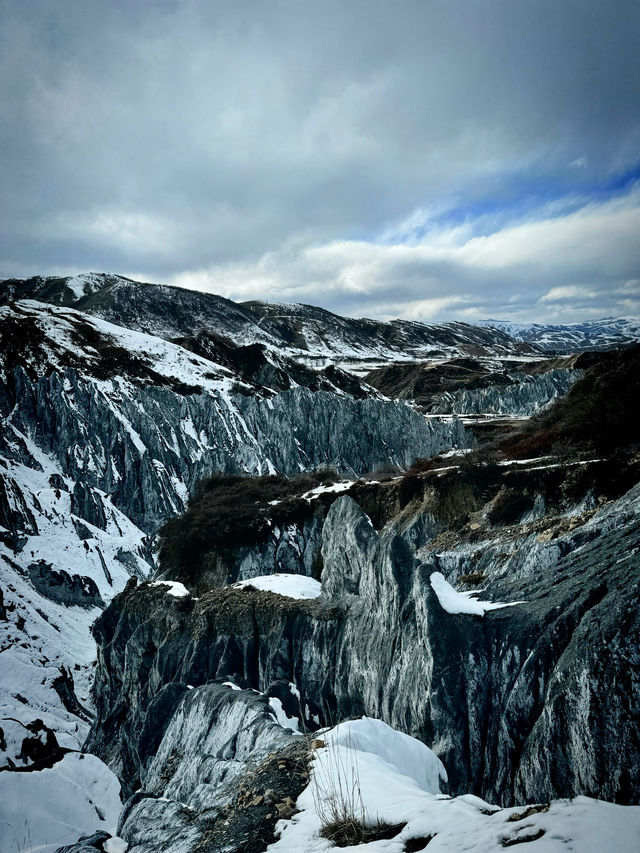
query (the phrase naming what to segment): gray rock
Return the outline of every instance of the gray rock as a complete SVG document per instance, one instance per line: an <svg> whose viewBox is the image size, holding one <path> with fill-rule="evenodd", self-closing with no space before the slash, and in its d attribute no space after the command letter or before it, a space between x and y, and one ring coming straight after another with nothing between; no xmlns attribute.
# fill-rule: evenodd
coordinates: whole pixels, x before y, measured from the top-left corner
<svg viewBox="0 0 640 853"><path fill-rule="evenodd" d="M109 388L80 377L73 368L32 381L21 367L14 369L2 412L25 434L33 435L40 447L57 459L65 475L75 481L72 512L98 528L104 525L103 493L140 528L153 534L166 519L183 511L197 481L213 471L263 473L275 470L288 474L328 465L351 474L361 475L384 463L407 467L417 456L427 457L456 446L467 447L471 440L457 419L450 423L428 422L405 404L374 399L361 400L297 387L268 399L238 395L232 399L218 393L181 395L165 387L138 387L113 380ZM22 524L29 523L26 507L21 513Z"/></svg>
<svg viewBox="0 0 640 853"><path fill-rule="evenodd" d="M540 375L515 374L510 377L514 384L504 385L495 384L485 388L447 392L440 397L431 409L432 414L485 415L489 414L528 417L549 407L555 399L566 394L573 384L584 375L584 371L576 369L555 369Z"/></svg>
<svg viewBox="0 0 640 853"><path fill-rule="evenodd" d="M78 606L86 608L97 607L103 608L105 605L95 581L91 578L74 574L72 575L63 570L55 570L46 561L41 560L28 566L29 578L39 594L57 603L67 606Z"/></svg>
<svg viewBox="0 0 640 853"><path fill-rule="evenodd" d="M637 611L640 494L637 489L551 543L532 535L505 557L501 536L478 546L483 555L482 570L494 562L483 598L524 603L478 615L452 615L443 609L429 582L432 571L467 572L474 556L472 546L416 560L407 542L390 528L378 535L358 505L347 496L334 502L323 528L323 597L313 602L297 602L264 593L212 592L199 601L171 602L145 587L118 597L95 625L100 655L96 684L98 716L89 745L127 780L145 711L162 685L177 681L196 685L229 675L260 690L279 678L296 683L303 705L326 722L366 712L429 743L447 766L452 793L469 792L506 804L585 794L623 802L637 802L640 779L640 744L635 723L640 692L638 657L640 622ZM163 737L164 754L180 742L172 720Z"/></svg>
<svg viewBox="0 0 640 853"><path fill-rule="evenodd" d="M111 836L108 832L102 831L98 831L89 836L83 836L74 844L64 846L57 849L56 853L95 853L95 851L104 851L104 844Z"/></svg>
<svg viewBox="0 0 640 853"><path fill-rule="evenodd" d="M141 790L125 805L118 832L130 845L130 853L161 851L175 853L193 849L201 839L204 831L223 811L238 791L233 783L270 755L288 747L296 736L277 724L266 698L250 690L237 691L227 686L210 684L189 690L185 688L151 762L141 777Z"/></svg>

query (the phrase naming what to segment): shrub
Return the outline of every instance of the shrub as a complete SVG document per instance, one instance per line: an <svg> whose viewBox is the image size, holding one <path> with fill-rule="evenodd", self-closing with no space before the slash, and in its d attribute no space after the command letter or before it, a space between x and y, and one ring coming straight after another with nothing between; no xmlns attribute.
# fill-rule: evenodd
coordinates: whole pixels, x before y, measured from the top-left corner
<svg viewBox="0 0 640 853"><path fill-rule="evenodd" d="M558 399L546 410L530 420L522 432L504 442L500 447L513 458L542 455L561 447L563 459L580 450L604 454L637 447L639 442L636 417L637 401L640 391L640 345L625 350L610 353L587 370L566 395Z"/></svg>
<svg viewBox="0 0 640 853"><path fill-rule="evenodd" d="M337 847L345 847L366 844L379 840L386 840L395 838L407 823L390 824L380 820L370 826L366 826L356 818L347 817L330 824L322 825L321 836L332 842Z"/></svg>
<svg viewBox="0 0 640 853"><path fill-rule="evenodd" d="M290 478L280 475L252 476L215 474L199 483L195 494L184 514L167 522L160 531L161 543L159 558L161 569L171 571L177 579L190 580L210 561L210 556L241 546L250 546L267 538L274 525L280 526L302 522L314 512L315 507L300 496L319 485L328 485L337 479L336 473L328 468Z"/></svg>
<svg viewBox="0 0 640 853"><path fill-rule="evenodd" d="M330 744L325 749L327 760L324 764L316 764L314 771L314 785L312 789L315 809L321 821L321 836L332 842L337 848L363 844L378 840L394 838L404 827L406 823L392 824L377 819L373 824L366 821L365 809L361 791L357 754L350 744L346 749Z"/></svg>
<svg viewBox="0 0 640 853"><path fill-rule="evenodd" d="M459 576L457 580L461 583L464 583L472 585L478 585L482 583L486 579L486 575L483 572L479 571L477 572L473 572L469 574L464 574Z"/></svg>

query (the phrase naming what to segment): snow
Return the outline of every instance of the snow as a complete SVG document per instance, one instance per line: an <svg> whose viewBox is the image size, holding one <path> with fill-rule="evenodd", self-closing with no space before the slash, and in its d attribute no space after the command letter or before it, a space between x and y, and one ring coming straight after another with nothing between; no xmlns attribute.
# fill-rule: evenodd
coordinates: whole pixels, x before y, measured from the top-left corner
<svg viewBox="0 0 640 853"><path fill-rule="evenodd" d="M15 554L5 543L0 543L0 581L11 617L0 624L0 716L13 717L23 724L40 717L56 733L62 746L79 749L87 733L88 725L66 710L52 686L63 665L73 672L76 692L81 703L89 706L91 669L95 656L95 644L90 633L91 625L100 613L98 607L65 606L39 594L29 579L28 567L39 562L70 574L93 579L105 604L125 585L131 573L115 556L123 550L137 563L137 573L143 577L150 568L140 557L145 537L98 489L93 492L102 503L107 521L106 532L81 521L91 538L81 540L75 528L68 492L50 488L49 474L62 474L55 462L36 448L27 436L21 436L33 461L33 468L5 457L2 478L9 495L19 494L34 517L38 532L26 536L22 549ZM16 760L16 744L8 743L7 756ZM26 704L15 699L17 693L28 699ZM102 560L108 565L109 577L105 574ZM7 760L0 750L0 764ZM24 734L16 732L20 744ZM35 470L38 463L44 470Z"/></svg>
<svg viewBox="0 0 640 853"><path fill-rule="evenodd" d="M166 592L170 595L177 598L192 596L188 589L180 582L164 580L149 583L152 587L167 587Z"/></svg>
<svg viewBox="0 0 640 853"><path fill-rule="evenodd" d="M545 460L552 457L546 456L536 457L524 459L514 460L504 460L496 463L501 466L524 465L528 465ZM542 466L545 467L552 467L550 466Z"/></svg>
<svg viewBox="0 0 640 853"><path fill-rule="evenodd" d="M337 494L346 491L352 487L355 481L344 481L328 485L320 485L308 491L301 496L304 499L309 501L317 497L322 494Z"/></svg>
<svg viewBox="0 0 640 853"><path fill-rule="evenodd" d="M321 495L326 494L337 494L348 491L352 487L356 481L351 480L347 481L343 481L327 485L320 485L302 494L300 498L310 502L316 499ZM274 506L278 505L282 503L282 499L276 499L269 501L269 505ZM296 439L296 444L300 444ZM368 481L371 482L378 482L376 481Z"/></svg>
<svg viewBox="0 0 640 853"><path fill-rule="evenodd" d="M73 276L66 280L65 286L71 290L76 300L80 300L88 293L94 293L102 287L102 282L99 274L91 273L86 273Z"/></svg>
<svg viewBox="0 0 640 853"><path fill-rule="evenodd" d="M85 280L84 277L80 276L75 276L67 280L66 285L73 293L77 301L78 300L84 297Z"/></svg>
<svg viewBox="0 0 640 853"><path fill-rule="evenodd" d="M324 736L325 743L334 748L339 746L362 753L368 753L376 756L394 768L395 772L410 777L422 790L435 794L440 792L440 782L446 782L448 777L444 766L431 749L411 736L395 730L380 720L367 717L358 720L341 723Z"/></svg>
<svg viewBox="0 0 640 853"><path fill-rule="evenodd" d="M535 853L558 853L563 850L596 853L611 851L630 853L639 849L640 833L640 806L625 807L583 797L556 801L525 817L526 806L501 809L473 795L464 795L452 798L439 793L439 782L446 778L444 768L435 754L420 742L387 726L379 720L366 718L338 725L322 735L325 746L315 751L310 782L297 801L298 814L277 824L278 840L267 848L272 853L317 853L336 848L319 834L329 815L332 798L340 791L339 799L358 820L368 825L381 821L404 825L394 838L341 849L348 853L402 853L406 840L433 837L428 846L429 853L458 853L463 850L478 853L498 853L515 840L525 844L525 838L541 835L534 843Z"/></svg>
<svg viewBox="0 0 640 853"><path fill-rule="evenodd" d="M446 580L441 572L433 572L430 577L430 582L441 606L445 611L451 614L466 614L484 616L487 611L524 603L520 601L507 603L499 602L492 602L476 600L473 596L479 595L480 591L461 592L454 589Z"/></svg>
<svg viewBox="0 0 640 853"><path fill-rule="evenodd" d="M129 846L128 843L121 838L115 836L104 841L104 849L105 853L126 853Z"/></svg>
<svg viewBox="0 0 640 853"><path fill-rule="evenodd" d="M286 713L280 699L276 697L269 698L269 704L271 707L276 720L282 728L287 728L300 735L299 728L299 721L297 717L289 717Z"/></svg>
<svg viewBox="0 0 640 853"><path fill-rule="evenodd" d="M597 349L621 346L632 341L640 340L640 318L634 317L608 318L565 324L542 324L533 322L525 323L494 319L478 321L477 325L498 329L507 333L516 340L531 343L545 350L563 352L571 352L586 349Z"/></svg>
<svg viewBox="0 0 640 853"><path fill-rule="evenodd" d="M319 597L322 591L321 584L313 578L292 574L278 573L271 575L259 576L240 581L232 585L232 588L241 589L248 587L253 587L260 590L271 592L293 599L313 599Z"/></svg>
<svg viewBox="0 0 640 853"><path fill-rule="evenodd" d="M119 782L111 770L95 756L89 754L69 753L51 769L25 773L9 772L0 773L0 833L3 853L17 853L21 851L54 851L60 846L76 842L80 836L103 830L115 835L121 805Z"/></svg>
<svg viewBox="0 0 640 853"><path fill-rule="evenodd" d="M290 681L289 686L290 691L300 702L301 698L301 694L295 683L291 682Z"/></svg>
<svg viewBox="0 0 640 853"><path fill-rule="evenodd" d="M139 359L167 380L200 386L205 391L219 391L230 395L234 387L246 384L225 367L210 361L160 337L119 326L71 308L43 304L33 300L21 300L14 304L21 315L30 315L46 335L52 365L61 364L60 351L78 354L75 336L78 322L91 325L100 335L126 350L134 357ZM98 353L88 345L83 348L83 354L89 368L91 362L99 359ZM107 392L123 380L112 382L94 380L94 384ZM13 307L3 306L0 310L0 319L15 312ZM90 368L87 372L90 379Z"/></svg>
<svg viewBox="0 0 640 853"><path fill-rule="evenodd" d="M24 539L17 551L0 541L0 580L9 617L0 622L0 712L7 748L0 750L0 766L11 760L21 769L30 762L19 758L26 725L37 719L54 732L60 747L79 751L88 734L89 723L67 710L54 686L63 666L73 677L76 694L81 704L91 709L90 686L97 652L90 627L102 611L97 607L66 606L40 594L29 578L28 567L41 561L44 566L94 581L105 604L124 587L132 572L143 578L150 568L141 555L146 552L146 537L98 488L91 491L105 513L105 531L71 514L72 480L64 476L59 463L12 423L11 414L6 421L7 450L21 448L14 457L2 456L0 474L11 508L21 515L25 506L36 525L26 524ZM120 807L117 779L97 758L70 753L50 770L0 773L0 849L5 853L21 850L56 850L62 843L75 842L79 836L102 828L114 832ZM61 489L52 488L48 480L52 474L60 478ZM116 556L125 553L130 559L130 570ZM88 538L82 540L75 526L79 521Z"/></svg>

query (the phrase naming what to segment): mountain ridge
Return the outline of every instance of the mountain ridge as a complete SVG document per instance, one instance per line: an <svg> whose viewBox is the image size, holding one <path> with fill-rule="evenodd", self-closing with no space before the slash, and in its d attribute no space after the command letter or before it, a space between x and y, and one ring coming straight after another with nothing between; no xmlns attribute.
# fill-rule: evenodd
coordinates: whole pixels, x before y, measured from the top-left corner
<svg viewBox="0 0 640 853"><path fill-rule="evenodd" d="M352 358L356 360L466 355L524 355L537 352L530 344L515 342L501 330L486 330L468 323L426 324L406 320L382 321L346 318L321 308L299 304L273 306L266 303L237 303L217 295L172 286L137 282L120 276L92 273L71 277L39 277L24 280L8 279L0 282L0 305L14 300L32 298L60 306L75 308L117 324L170 339L192 334L203 329L221 334L241 345L258 342L299 357L318 359Z"/></svg>
<svg viewBox="0 0 640 853"><path fill-rule="evenodd" d="M612 349L630 345L640 340L640 317L606 317L598 319L564 324L547 324L535 322L523 323L490 319L479 323L484 327L495 328L504 331L517 340L529 343L546 352L563 354L598 349Z"/></svg>
<svg viewBox="0 0 640 853"><path fill-rule="evenodd" d="M558 355L625 346L640 339L640 318L608 317L579 322L560 324L489 319L469 323L457 320L429 323L399 318L388 321L343 316L317 305L253 300L237 302L213 293L191 290L180 286L136 281L124 276L106 273L83 273L71 276L37 276L26 279L11 278L0 280L0 305L16 299L31 299L78 309L118 324L171 339L203 331L214 331L242 345L258 342L298 358L362 361L380 359L402 360L433 357Z"/></svg>

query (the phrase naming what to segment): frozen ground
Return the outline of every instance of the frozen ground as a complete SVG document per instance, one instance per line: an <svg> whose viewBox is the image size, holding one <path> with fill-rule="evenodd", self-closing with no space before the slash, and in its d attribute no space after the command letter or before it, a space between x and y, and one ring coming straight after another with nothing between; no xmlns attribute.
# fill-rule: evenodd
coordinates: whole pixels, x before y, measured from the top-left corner
<svg viewBox="0 0 640 853"><path fill-rule="evenodd" d="M347 853L401 853L409 840L424 839L424 846L413 846L415 850L427 849L429 853L460 853L467 850L476 853L496 853L517 844L519 850L541 853L635 853L640 847L640 807L625 807L584 797L556 801L533 809L526 806L501 809L469 794L453 798L440 794L440 783L446 780L445 770L433 752L420 742L387 726L380 721L366 718L339 725L323 735L325 746L316 751L311 781L297 801L298 813L289 821L279 821L280 839L267 849L273 853L307 853L335 849L331 842L321 837L320 832L331 811L331 804L337 793L357 819L370 826L379 821L398 826L396 837L340 848Z"/></svg>
<svg viewBox="0 0 640 853"><path fill-rule="evenodd" d="M120 785L117 778L102 761L92 755L69 753L52 768L36 772L14 773L0 773L0 850L4 853L36 853L52 853L62 845L74 843L80 836L103 830L115 835L120 808Z"/></svg>

